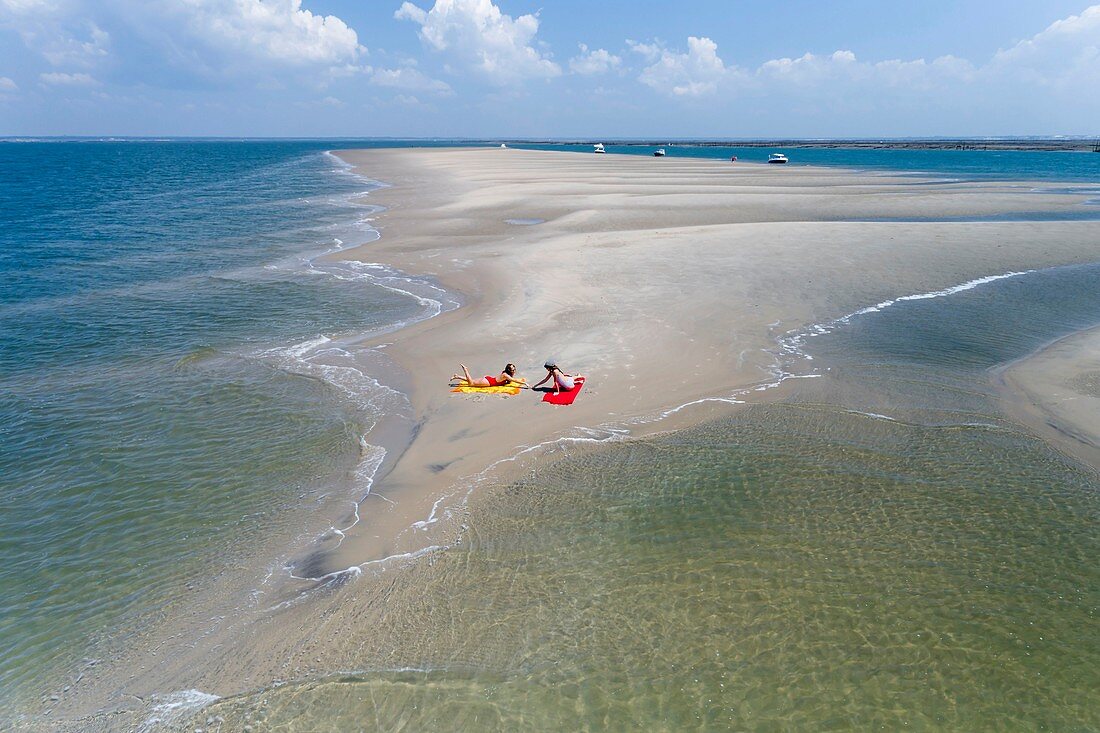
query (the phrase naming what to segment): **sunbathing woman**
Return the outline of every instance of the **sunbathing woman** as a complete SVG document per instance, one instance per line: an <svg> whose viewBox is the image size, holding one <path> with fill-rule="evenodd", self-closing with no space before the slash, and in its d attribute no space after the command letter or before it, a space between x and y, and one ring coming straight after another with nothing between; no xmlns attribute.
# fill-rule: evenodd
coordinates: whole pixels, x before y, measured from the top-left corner
<svg viewBox="0 0 1100 733"><path fill-rule="evenodd" d="M553 391L555 394L562 391L568 392L574 389L575 383L574 376L563 372L557 367L555 359L550 359L543 365L547 370L547 376L532 388L537 388L552 378L554 381L554 387Z"/></svg>
<svg viewBox="0 0 1100 733"><path fill-rule="evenodd" d="M450 380L464 382L457 386L489 387L513 385L523 387L527 387L525 378L515 378L516 366L509 362L497 377L489 375L479 379L472 378L466 365L460 364L463 371L463 375L453 374Z"/></svg>

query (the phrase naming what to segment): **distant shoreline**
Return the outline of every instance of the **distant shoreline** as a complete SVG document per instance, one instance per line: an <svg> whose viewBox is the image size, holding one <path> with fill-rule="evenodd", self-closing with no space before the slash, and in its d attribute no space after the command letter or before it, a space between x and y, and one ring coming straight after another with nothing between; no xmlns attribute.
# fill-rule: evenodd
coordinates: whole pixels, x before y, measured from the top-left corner
<svg viewBox="0 0 1100 733"><path fill-rule="evenodd" d="M795 148L858 149L939 150L1044 151L1048 152L1099 151L1100 141L1086 138L1074 139L922 139L900 139L814 140L778 138L774 139L717 141L686 141L594 140L590 142L566 142L559 140L516 140L516 144L545 144L586 146L601 142L605 145L651 147L696 147Z"/></svg>
<svg viewBox="0 0 1100 733"><path fill-rule="evenodd" d="M186 142L190 141L227 142L270 142L296 140L337 141L346 144L357 142L386 142L459 143L497 147L501 142L520 145L544 145L589 147L597 143L621 147L744 148L948 150L992 151L1100 152L1100 136L1080 136L1061 138L1034 137L974 138L768 138L715 140L662 138L542 138L500 137L474 138L441 136L416 138L372 137L255 137L211 136L207 137L145 136L60 136L0 135L0 143L115 142Z"/></svg>

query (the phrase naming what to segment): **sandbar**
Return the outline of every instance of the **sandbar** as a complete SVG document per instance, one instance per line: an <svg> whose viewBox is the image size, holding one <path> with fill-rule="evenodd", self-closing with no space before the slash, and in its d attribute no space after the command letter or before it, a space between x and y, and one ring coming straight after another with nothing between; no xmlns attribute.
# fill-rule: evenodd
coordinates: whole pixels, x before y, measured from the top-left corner
<svg viewBox="0 0 1100 733"><path fill-rule="evenodd" d="M184 689L222 696L241 694L322 671L384 668L405 659L421 634L440 630L415 627L416 585L431 580L431 547L445 547L461 536L463 509L493 483L506 481L548 457L581 446L690 425L749 401L772 399L783 362L776 343L784 334L899 296L936 291L989 275L1098 260L1097 223L1080 221L911 221L918 218L991 216L1021 211L1074 212L1086 196L1036 192L1032 182L951 182L837 169L736 164L727 161L497 149L342 150L336 153L363 175L386 183L363 200L386 208L372 219L381 240L329 256L382 264L434 280L462 296L464 306L393 333L363 339L360 348L386 360L389 378L410 396L411 428L366 436L390 452L357 524L339 539L301 548L313 572L342 582L271 580L257 600L245 596L271 564L241 568L211 592L187 599L187 619L166 618L129 649L99 666L57 706L56 717L84 728L136 724L150 696ZM511 398L451 394L446 379L464 362L479 376L514 361L524 377L539 379L547 356L588 380L583 394L571 406L551 407L527 391ZM438 609L418 609L429 622Z"/></svg>
<svg viewBox="0 0 1100 733"><path fill-rule="evenodd" d="M417 436L380 482L377 490L396 500L328 558L323 566L330 571L423 548L427 535L406 529L440 515L439 497L457 500L482 481L488 466L503 479L529 464L511 459L530 447L568 448L561 438L608 437L604 429L627 427L633 436L697 422L734 399L755 399L754 388L776 379L776 339L787 331L836 318L897 295L932 291L989 275L1096 259L1095 221L890 221L918 217L991 216L1019 211L1071 212L1085 201L1084 195L1037 193L1042 184L943 182L838 169L732 164L725 161L498 149L340 151L336 153L364 175L389 184L366 199L387 208L374 222L381 240L337 256L377 262L434 279L466 296L466 307L403 330L384 351L409 380ZM588 377L587 393L569 408L551 408L527 393L508 399L471 399L449 394L445 380L464 362L480 376L514 361L524 376L541 378L546 357ZM515 226L513 220L543 220L535 225Z"/></svg>

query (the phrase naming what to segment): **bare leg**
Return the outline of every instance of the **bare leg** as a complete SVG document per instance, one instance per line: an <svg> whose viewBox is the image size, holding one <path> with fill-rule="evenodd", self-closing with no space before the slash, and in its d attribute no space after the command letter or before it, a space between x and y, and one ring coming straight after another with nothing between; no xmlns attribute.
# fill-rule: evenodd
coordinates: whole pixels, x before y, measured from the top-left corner
<svg viewBox="0 0 1100 733"><path fill-rule="evenodd" d="M457 380L465 382L467 385L471 385L473 382L467 367L461 363L460 365L463 371L463 374L453 374L450 380L453 381Z"/></svg>
<svg viewBox="0 0 1100 733"><path fill-rule="evenodd" d="M459 380L464 381L466 386L482 387L486 387L490 386L489 382L482 378L475 379L471 377L468 369L465 365L461 364L463 375L456 374L452 376L451 380Z"/></svg>

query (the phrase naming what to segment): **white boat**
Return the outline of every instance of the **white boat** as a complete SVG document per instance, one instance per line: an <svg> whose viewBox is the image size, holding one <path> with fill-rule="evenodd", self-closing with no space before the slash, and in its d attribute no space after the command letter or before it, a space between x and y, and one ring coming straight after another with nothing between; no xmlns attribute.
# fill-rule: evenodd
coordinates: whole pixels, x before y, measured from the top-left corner
<svg viewBox="0 0 1100 733"><path fill-rule="evenodd" d="M663 157L667 154L664 148L660 148L653 152L653 156L656 157Z"/></svg>
<svg viewBox="0 0 1100 733"><path fill-rule="evenodd" d="M784 164L788 163L788 158L784 154L778 153L774 153L769 156L768 161L769 164Z"/></svg>
<svg viewBox="0 0 1100 733"><path fill-rule="evenodd" d="M604 147L602 143L594 144L594 153L601 154L605 153Z"/></svg>

